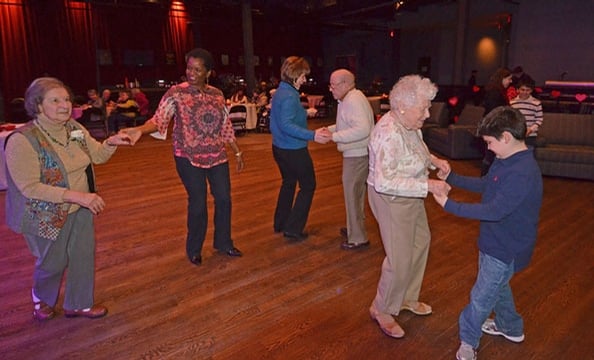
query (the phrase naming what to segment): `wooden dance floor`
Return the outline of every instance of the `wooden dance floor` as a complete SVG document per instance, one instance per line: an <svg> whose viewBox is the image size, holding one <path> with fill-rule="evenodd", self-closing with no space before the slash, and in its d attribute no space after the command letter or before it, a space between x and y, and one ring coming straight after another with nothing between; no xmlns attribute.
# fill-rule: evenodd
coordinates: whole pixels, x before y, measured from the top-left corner
<svg viewBox="0 0 594 360"><path fill-rule="evenodd" d="M311 236L302 243L291 243L273 232L272 218L281 177L271 155L271 135L251 133L238 139L245 156L246 169L238 175L232 158L233 239L245 256L239 259L215 253L212 246L212 198L209 198L210 223L201 266L193 266L185 256L186 195L175 171L170 142L145 137L133 148L120 148L108 164L97 166L98 188L108 207L96 219L96 302L107 306L110 314L101 319L64 318L60 295L57 317L42 324L32 320L31 281L34 260L21 236L10 231L5 224L5 192L0 192L0 359L5 359L354 359L454 359L458 344L458 315L467 302L476 275L478 222L447 215L430 197L425 201L433 238L420 299L433 306L434 314L423 317L404 312L397 317L407 336L398 340L386 337L369 317L368 308L374 296L384 254L375 220L368 208L367 227L372 247L357 251L341 251L339 229L345 223L341 177L341 156L334 144L310 144L318 184L307 228ZM531 266L513 279L512 286L519 311L524 316L526 341L516 345L501 337L483 336L478 359L592 359L594 355L594 259L594 182L545 177L545 191L537 245ZM452 161L453 169L472 176L480 173L477 161ZM454 189L452 198L475 202L478 196ZM326 123L322 120L314 120L311 127Z"/></svg>

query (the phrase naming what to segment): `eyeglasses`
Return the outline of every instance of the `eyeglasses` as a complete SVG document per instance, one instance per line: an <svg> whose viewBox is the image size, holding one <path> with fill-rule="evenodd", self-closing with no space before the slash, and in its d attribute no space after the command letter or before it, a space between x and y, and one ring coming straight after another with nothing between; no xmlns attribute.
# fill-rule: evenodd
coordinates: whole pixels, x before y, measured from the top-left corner
<svg viewBox="0 0 594 360"><path fill-rule="evenodd" d="M332 84L334 83L329 83L328 87L330 88L328 89L334 89L339 85L345 82L343 81L341 81L337 83Z"/></svg>

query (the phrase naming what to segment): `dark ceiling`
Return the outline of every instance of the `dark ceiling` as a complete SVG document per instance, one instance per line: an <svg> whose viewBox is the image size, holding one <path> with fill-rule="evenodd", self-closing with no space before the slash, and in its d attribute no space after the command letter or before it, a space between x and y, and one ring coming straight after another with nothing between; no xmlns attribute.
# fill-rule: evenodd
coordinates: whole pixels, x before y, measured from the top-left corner
<svg viewBox="0 0 594 360"><path fill-rule="evenodd" d="M376 20L392 20L397 12L404 12L415 11L422 6L438 3L456 2L453 0L401 0L395 1L375 0L244 0L251 3L252 10L255 15L278 19L291 18L302 18L317 22L347 21ZM187 9L200 13L213 14L237 11L243 0L183 0ZM173 0L78 0L78 1L107 6L130 7L158 6L167 8Z"/></svg>
<svg viewBox="0 0 594 360"><path fill-rule="evenodd" d="M452 2L456 0L400 0L396 1L378 0L251 0L251 5L254 12L263 15L281 16L285 15L290 16L306 16L314 18L317 20L328 20L366 18L377 18L392 19L397 11L403 12L412 11L416 11L421 6L437 3ZM186 1L186 5L191 7L193 2L196 6L214 6L223 7L227 6L236 7L240 5L241 0L209 0L205 1Z"/></svg>

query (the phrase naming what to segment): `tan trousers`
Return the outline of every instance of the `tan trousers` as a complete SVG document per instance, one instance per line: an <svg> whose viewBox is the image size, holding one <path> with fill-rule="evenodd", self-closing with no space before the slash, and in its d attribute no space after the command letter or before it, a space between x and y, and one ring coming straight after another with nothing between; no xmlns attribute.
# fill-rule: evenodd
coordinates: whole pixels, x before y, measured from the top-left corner
<svg viewBox="0 0 594 360"><path fill-rule="evenodd" d="M360 157L347 157L343 158L343 167L342 178L345 203L345 207L347 218L347 224L348 242L354 244L364 243L368 241L365 226L365 198L367 186L366 182L368 174L368 156Z"/></svg>
<svg viewBox="0 0 594 360"><path fill-rule="evenodd" d="M373 304L378 311L391 314L397 316L404 301L418 301L429 251L430 239L430 233L423 199L390 196L377 193L372 186L368 186L368 196L371 209L379 225L382 241L386 255L384 259L377 291Z"/></svg>

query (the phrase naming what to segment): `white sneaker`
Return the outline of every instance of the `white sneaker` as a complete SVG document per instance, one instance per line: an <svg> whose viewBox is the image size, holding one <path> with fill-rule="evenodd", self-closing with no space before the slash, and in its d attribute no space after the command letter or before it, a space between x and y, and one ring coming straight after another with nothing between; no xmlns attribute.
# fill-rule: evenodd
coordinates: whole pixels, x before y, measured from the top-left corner
<svg viewBox="0 0 594 360"><path fill-rule="evenodd" d="M472 346L464 342L461 342L461 344L456 354L456 359L459 360L477 360L477 356L476 352Z"/></svg>
<svg viewBox="0 0 594 360"><path fill-rule="evenodd" d="M523 334L519 336L514 336L508 335L498 330L496 325L494 319L487 319L483 324L480 329L485 333L490 335L501 336L502 336L508 340L514 342L514 343L518 343L522 342L525 338L524 334Z"/></svg>

